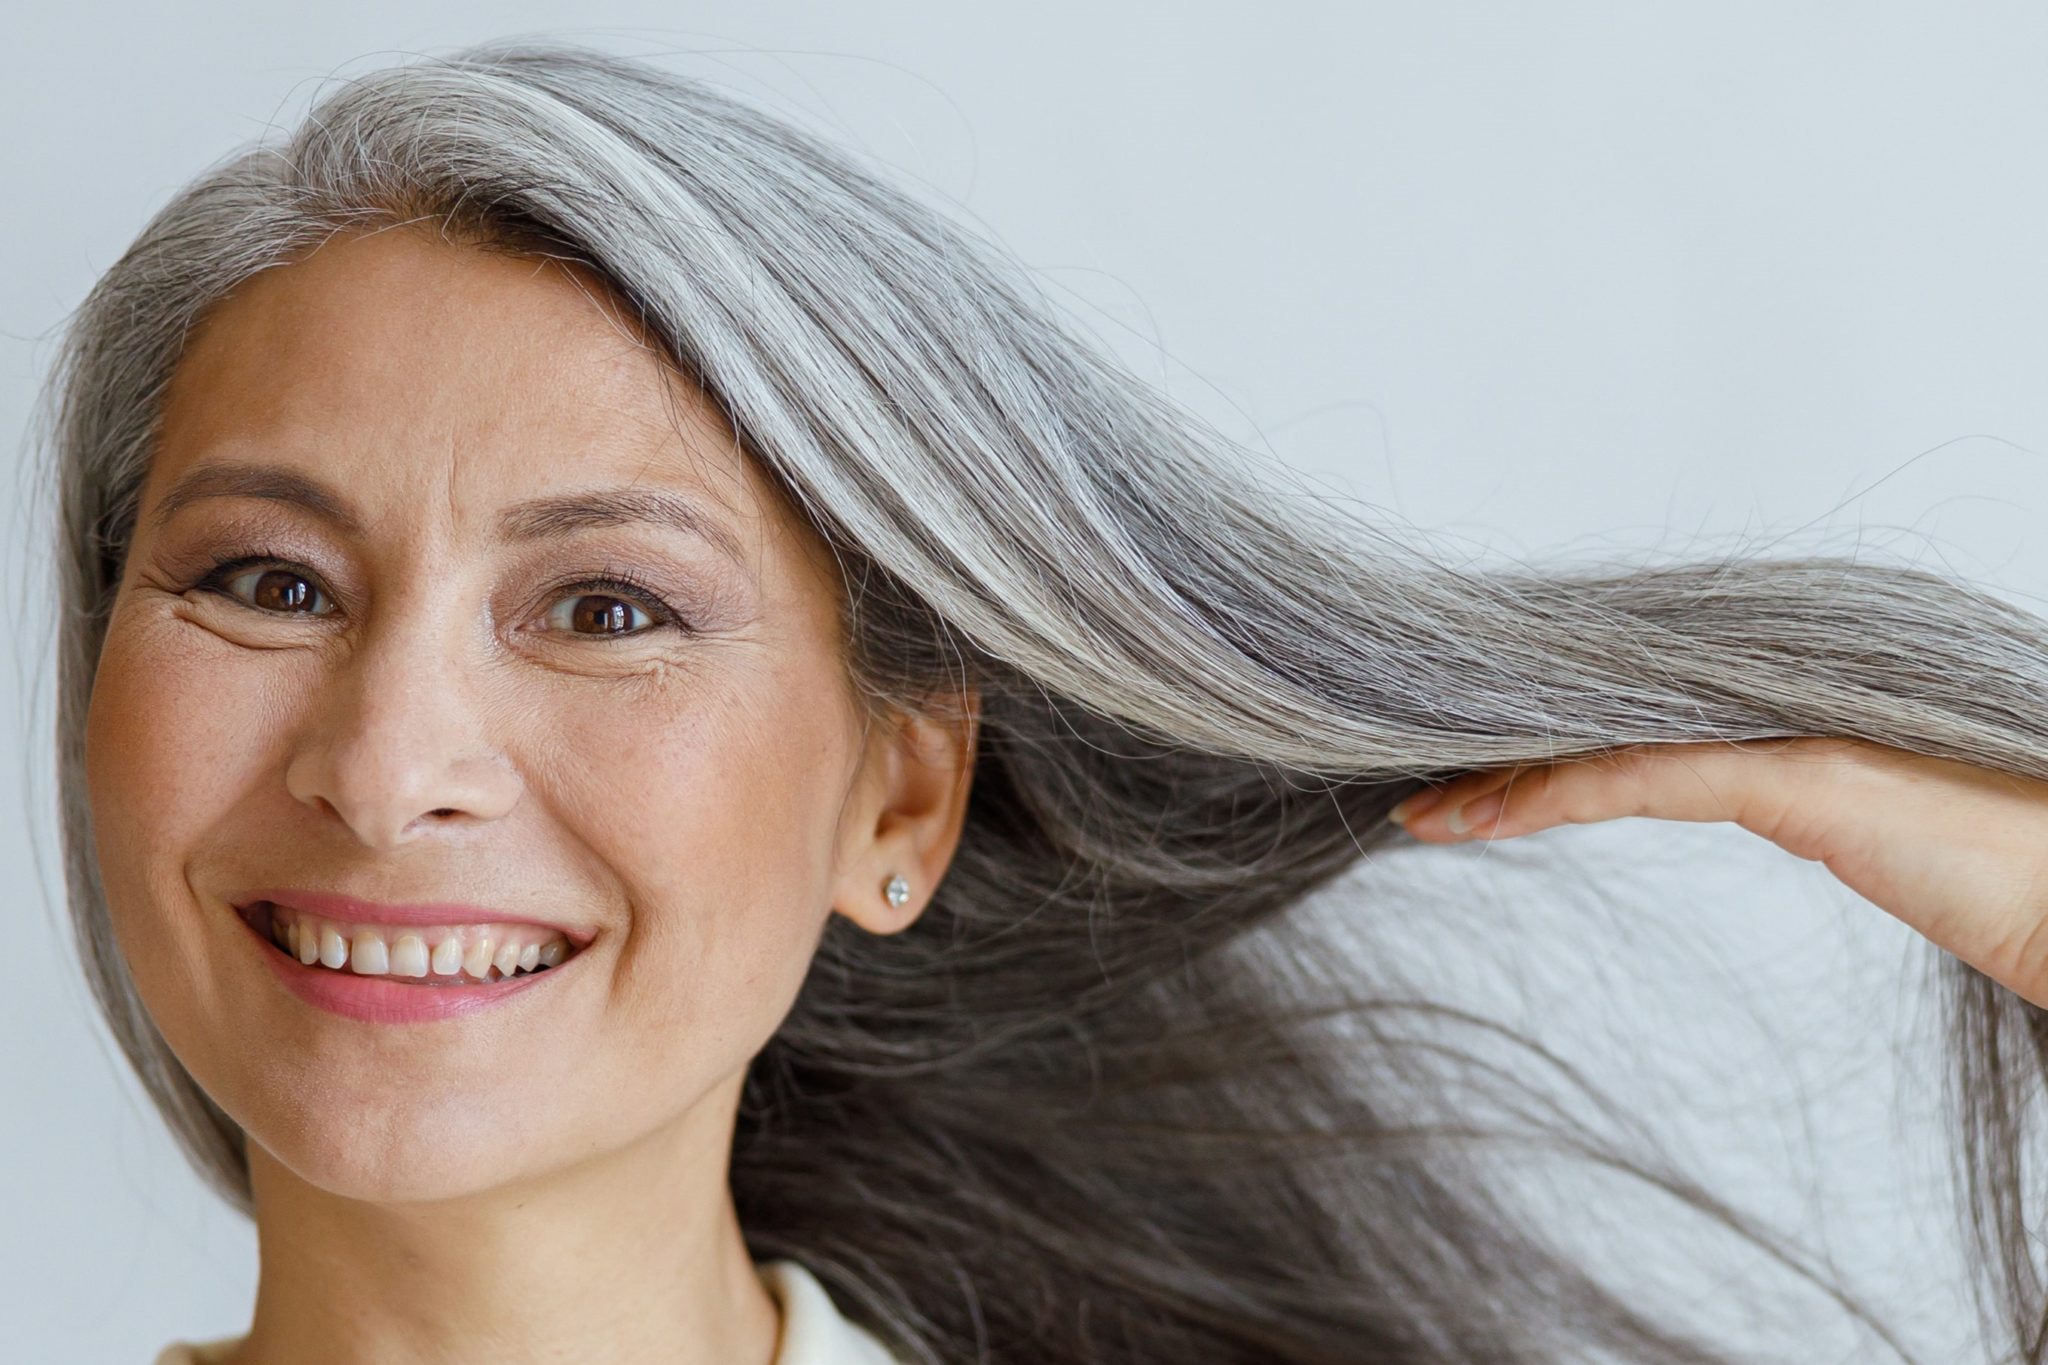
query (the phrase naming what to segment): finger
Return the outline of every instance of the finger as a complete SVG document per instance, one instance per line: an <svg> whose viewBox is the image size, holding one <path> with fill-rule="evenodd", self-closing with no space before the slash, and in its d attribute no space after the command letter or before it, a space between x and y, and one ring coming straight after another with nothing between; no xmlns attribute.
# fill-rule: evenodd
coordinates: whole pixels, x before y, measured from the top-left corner
<svg viewBox="0 0 2048 1365"><path fill-rule="evenodd" d="M1465 775L1442 788L1440 801L1423 813L1406 812L1409 831L1421 838L1508 837L1562 824L1578 824L1637 816L1701 822L1733 822L1791 848L1797 842L1792 811L1828 808L1826 794L1857 771L1852 752L1839 740L1783 740L1635 745L1594 755Z"/></svg>
<svg viewBox="0 0 2048 1365"><path fill-rule="evenodd" d="M1388 817L1405 826L1413 825L1425 814L1445 812L1470 801L1476 796L1498 789L1519 774L1533 773L1542 764L1524 764L1479 770L1463 774L1411 795L1389 809Z"/></svg>

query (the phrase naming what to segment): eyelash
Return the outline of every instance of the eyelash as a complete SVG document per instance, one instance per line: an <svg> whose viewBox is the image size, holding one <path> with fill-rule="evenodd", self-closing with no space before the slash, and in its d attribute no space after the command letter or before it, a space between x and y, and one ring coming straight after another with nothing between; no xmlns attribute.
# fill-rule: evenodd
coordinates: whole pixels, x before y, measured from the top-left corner
<svg viewBox="0 0 2048 1365"><path fill-rule="evenodd" d="M599 595L616 597L631 603L653 618L653 624L634 631L589 634L566 632L586 640L619 641L638 638L669 627L686 634L691 633L690 625L653 590L621 568L610 566L595 576L564 584L551 591L555 600L568 596ZM276 616L307 613L278 611L257 607L227 590L226 583L238 573L255 567L275 567L302 577L324 595L316 577L289 560L265 551L219 560L189 588L211 591L253 611Z"/></svg>

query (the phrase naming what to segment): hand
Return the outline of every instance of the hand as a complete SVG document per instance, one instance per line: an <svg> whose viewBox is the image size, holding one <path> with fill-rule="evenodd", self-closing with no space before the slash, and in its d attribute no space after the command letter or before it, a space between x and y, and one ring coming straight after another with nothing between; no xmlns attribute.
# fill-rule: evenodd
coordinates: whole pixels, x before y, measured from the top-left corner
<svg viewBox="0 0 2048 1365"><path fill-rule="evenodd" d="M1626 746L1602 755L1476 771L1400 803L1388 814L1415 838L1430 843L1514 837L1550 827L1634 816L1691 821L1731 821L1802 858L1821 862L1843 883L1939 946L2036 1005L2048 1005L2048 783L1855 739L1820 737Z"/></svg>

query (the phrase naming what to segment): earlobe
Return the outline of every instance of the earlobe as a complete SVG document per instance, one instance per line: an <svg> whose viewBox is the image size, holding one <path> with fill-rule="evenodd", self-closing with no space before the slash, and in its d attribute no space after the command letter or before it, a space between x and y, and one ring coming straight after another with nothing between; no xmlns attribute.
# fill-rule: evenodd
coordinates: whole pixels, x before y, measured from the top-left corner
<svg viewBox="0 0 2048 1365"><path fill-rule="evenodd" d="M898 873L892 873L879 886L879 894L872 890L856 899L850 907L843 903L835 909L870 933L880 936L892 935L906 929L916 921L922 910L905 911L911 899L910 881Z"/></svg>
<svg viewBox="0 0 2048 1365"><path fill-rule="evenodd" d="M885 937L904 931L917 921L925 907L909 908L912 898L911 882L901 874L892 872L887 878L854 898L850 904L843 898L834 906L834 911L853 921L870 934Z"/></svg>

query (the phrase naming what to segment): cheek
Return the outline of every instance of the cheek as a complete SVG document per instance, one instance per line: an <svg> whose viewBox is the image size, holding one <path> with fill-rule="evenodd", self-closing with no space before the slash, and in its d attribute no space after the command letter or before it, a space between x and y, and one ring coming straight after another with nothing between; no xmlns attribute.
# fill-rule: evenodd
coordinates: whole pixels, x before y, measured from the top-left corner
<svg viewBox="0 0 2048 1365"><path fill-rule="evenodd" d="M117 610L102 650L85 721L85 782L96 856L113 931L141 998L169 1042L196 1072L206 1069L205 1059L191 1055L212 1033L205 1022L231 995L231 983L219 979L223 938L240 925L206 923L186 873L208 840L233 823L228 812L260 763L264 739L251 718L275 714L268 698L249 695L249 675L230 671L208 653L203 633L171 617Z"/></svg>
<svg viewBox="0 0 2048 1365"><path fill-rule="evenodd" d="M622 713L589 714L563 730L553 785L602 885L609 877L629 902L616 987L631 999L618 1016L646 1029L650 1040L724 1039L750 1054L771 1035L802 982L830 903L835 835L850 753L837 713L819 703L819 682L793 667L776 668L765 666L680 680L630 708L633 723L621 727Z"/></svg>
<svg viewBox="0 0 2048 1365"><path fill-rule="evenodd" d="M282 695L267 695L261 670L232 666L220 657L226 646L205 632L169 616L147 617L136 611L111 623L90 699L85 733L88 798L104 861L154 856L171 860L190 853L200 831L218 825L221 808L243 791L275 737L261 719L281 719Z"/></svg>

